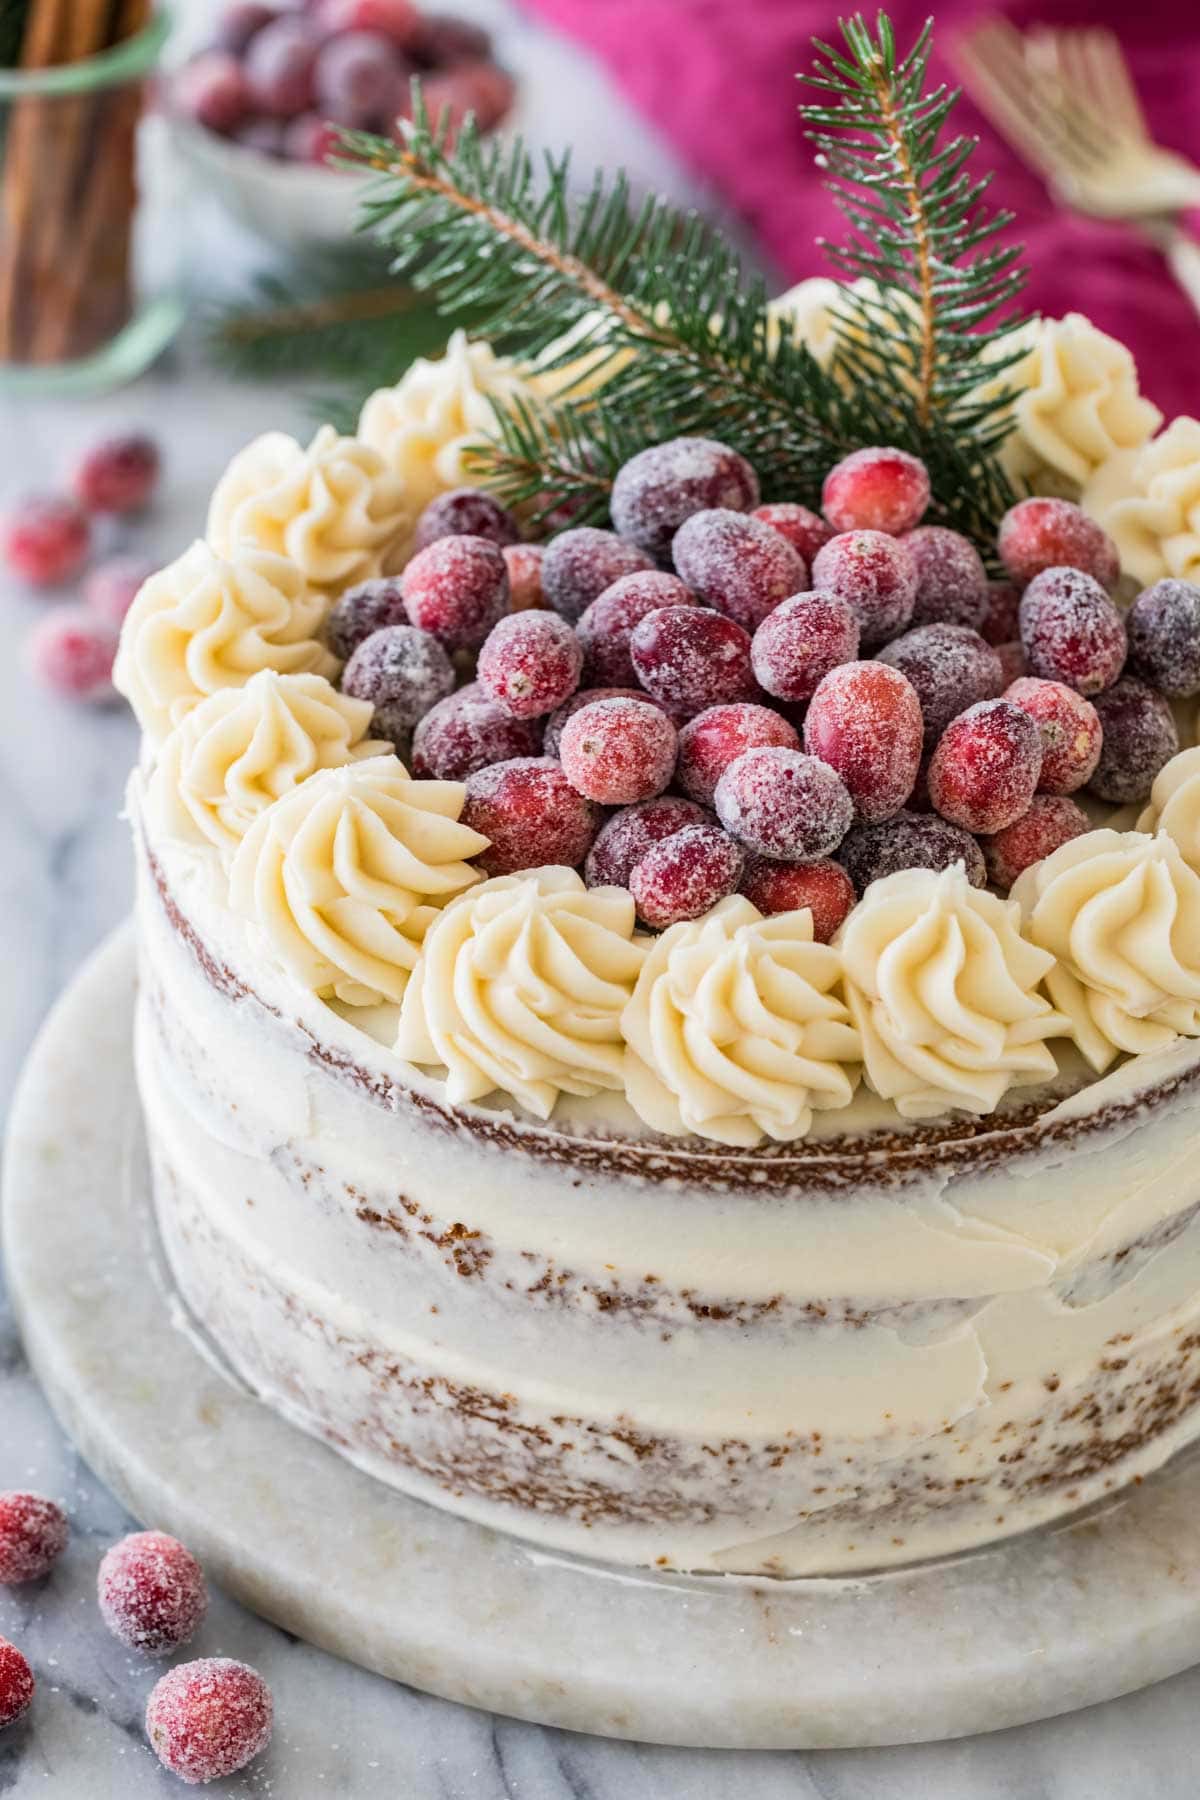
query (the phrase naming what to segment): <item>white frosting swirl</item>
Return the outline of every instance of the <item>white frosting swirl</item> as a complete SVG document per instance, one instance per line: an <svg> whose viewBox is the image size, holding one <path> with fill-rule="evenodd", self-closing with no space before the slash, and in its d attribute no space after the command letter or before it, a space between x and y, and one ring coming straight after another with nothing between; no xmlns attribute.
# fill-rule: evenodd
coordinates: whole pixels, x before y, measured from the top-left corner
<svg viewBox="0 0 1200 1800"><path fill-rule="evenodd" d="M262 668L281 672L335 674L339 664L316 638L327 609L324 599L310 591L295 564L270 552L249 548L227 561L202 541L144 583L124 621L113 682L129 701L145 735L156 746L199 700L222 689L242 686Z"/></svg>
<svg viewBox="0 0 1200 1800"><path fill-rule="evenodd" d="M410 503L402 482L370 444L339 435L331 425L321 426L307 449L285 433L271 432L257 438L233 459L212 496L207 529L209 541L225 555L246 544L286 555L296 564L310 585L331 594L381 574L411 526Z"/></svg>
<svg viewBox="0 0 1200 1800"><path fill-rule="evenodd" d="M764 918L748 900L737 896L723 900L701 919L672 926L653 943L621 1024L628 1044L627 1093L634 1110L654 1129L673 1135L691 1133L730 1145L753 1147L765 1137L787 1142L807 1134L814 1110L847 1106L857 1084L860 1046L840 993L841 964L836 951L812 941L812 918L807 909Z"/></svg>
<svg viewBox="0 0 1200 1800"><path fill-rule="evenodd" d="M1138 1053L1162 1049L1178 1035L1200 1036L1200 877L1189 867L1173 839L1161 831L1155 836L1101 829L1076 838L1024 872L1011 891L1021 908L1027 935L1057 959L1045 983L1059 1009L1070 1018L1074 1040L1095 1070L1101 1073L1120 1051Z"/></svg>
<svg viewBox="0 0 1200 1800"><path fill-rule="evenodd" d="M1182 415L1145 447L1115 456L1099 469L1083 495L1083 506L1115 540L1123 568L1145 586L1167 576L1200 583L1200 421Z"/></svg>
<svg viewBox="0 0 1200 1800"><path fill-rule="evenodd" d="M623 1087L624 1078L620 1019L646 952L634 935L635 909L628 891L613 886L588 889L574 870L546 867L490 880L448 905L427 932L422 954L404 998L396 1050L410 1062L445 1066L448 1098L455 1103L472 1101L496 1090L506 1092L539 1118L547 1119L561 1091L582 1097Z"/></svg>
<svg viewBox="0 0 1200 1800"><path fill-rule="evenodd" d="M460 783L412 780L395 756L381 756L316 773L259 813L237 850L231 869L230 897L233 908L255 924L266 950L307 989L357 1005L400 1000L427 927L437 913L426 901L442 901L480 878L465 860L487 846L487 840L458 821L466 791Z"/></svg>
<svg viewBox="0 0 1200 1800"><path fill-rule="evenodd" d="M1137 820L1137 832L1149 834L1164 831L1176 844L1188 866L1200 875L1200 747L1193 747L1174 756L1163 768L1155 779L1148 804Z"/></svg>
<svg viewBox="0 0 1200 1800"><path fill-rule="evenodd" d="M286 675L264 668L242 688L219 690L196 705L166 739L147 787L146 810L152 830L180 842L214 849L227 865L254 820L263 810L318 770L389 753L392 745L366 737L374 713L371 704L337 692L325 677L313 674Z"/></svg>
<svg viewBox="0 0 1200 1800"><path fill-rule="evenodd" d="M872 883L834 941L843 959L849 1011L861 1035L867 1084L908 1118L930 1118L951 1109L983 1115L993 1111L1009 1088L1052 1078L1057 1066L1045 1039L1067 1033L1068 1025L1038 990L1054 959L1021 938L1019 908L991 893L971 887L961 863L943 871L908 869Z"/></svg>

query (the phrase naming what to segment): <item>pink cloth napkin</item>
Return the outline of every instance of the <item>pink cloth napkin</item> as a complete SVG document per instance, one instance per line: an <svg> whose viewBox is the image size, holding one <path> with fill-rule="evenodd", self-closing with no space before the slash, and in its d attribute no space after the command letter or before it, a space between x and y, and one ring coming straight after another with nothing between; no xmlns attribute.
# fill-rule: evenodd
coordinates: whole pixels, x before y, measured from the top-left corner
<svg viewBox="0 0 1200 1800"><path fill-rule="evenodd" d="M811 66L811 38L837 43L839 7L826 0L524 0L527 8L592 50L683 159L749 224L763 251L788 282L829 270L814 239L842 234L839 215L822 185L795 111L804 90L794 77ZM1083 219L1057 208L1039 177L1027 170L965 96L953 115L956 129L978 135L977 170L996 170L991 202L1017 213L1013 234L1026 245L1031 274L1026 304L1054 316L1077 309L1130 346L1138 361L1144 390L1170 415L1184 411L1200 416L1200 316L1175 286L1161 258L1131 228ZM1108 0L1009 0L1000 9L1016 23L1097 24L1109 17L1125 48L1155 138L1200 163L1200 26L1187 23L1179 0L1143 0L1135 7ZM956 84L945 50L952 31L981 15L978 0L944 0L936 15L934 73ZM889 6L901 47L913 41L929 11L927 0L894 0Z"/></svg>

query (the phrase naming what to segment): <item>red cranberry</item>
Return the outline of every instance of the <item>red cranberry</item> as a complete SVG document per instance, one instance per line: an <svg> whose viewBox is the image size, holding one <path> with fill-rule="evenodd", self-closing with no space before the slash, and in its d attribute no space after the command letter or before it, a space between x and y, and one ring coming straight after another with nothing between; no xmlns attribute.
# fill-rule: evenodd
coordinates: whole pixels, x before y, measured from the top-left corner
<svg viewBox="0 0 1200 1800"><path fill-rule="evenodd" d="M1087 574L1068 567L1054 567L1036 575L1023 594L1019 611L1020 634L1030 673L1043 678L1060 681L1089 697L1112 685L1122 670L1127 650L1124 620L1102 586Z"/></svg>
<svg viewBox="0 0 1200 1800"><path fill-rule="evenodd" d="M1001 643L994 646L1001 665L1003 682L1005 688L1028 674L1028 667L1023 644L1019 641Z"/></svg>
<svg viewBox="0 0 1200 1800"><path fill-rule="evenodd" d="M925 814L906 809L883 821L857 825L848 833L838 852L838 859L848 873L857 894L861 897L871 883L907 869L926 869L939 872L961 862L972 886L979 888L986 886L986 870L983 855L974 836L932 813Z"/></svg>
<svg viewBox="0 0 1200 1800"><path fill-rule="evenodd" d="M318 0L315 10L318 22L322 29L332 35L350 32L373 32L382 34L400 49L412 49L419 38L425 21L410 0Z"/></svg>
<svg viewBox="0 0 1200 1800"><path fill-rule="evenodd" d="M130 1534L107 1551L100 1564L97 1584L100 1613L108 1629L127 1647L153 1655L168 1654L190 1640L205 1617L208 1601L205 1579L199 1562L178 1540L162 1532L147 1531Z"/></svg>
<svg viewBox="0 0 1200 1800"><path fill-rule="evenodd" d="M236 57L243 55L252 37L279 15L277 7L259 0L240 0L238 4L227 5L221 14L214 37L214 46Z"/></svg>
<svg viewBox="0 0 1200 1800"><path fill-rule="evenodd" d="M477 488L461 487L437 496L427 504L418 518L414 536L414 547L419 550L445 537L470 536L486 539L501 548L518 543L520 533L516 520L491 494Z"/></svg>
<svg viewBox="0 0 1200 1800"><path fill-rule="evenodd" d="M36 680L59 697L102 705L113 697L112 673L118 646L118 632L83 605L61 606L37 621L28 633L24 646L26 664Z"/></svg>
<svg viewBox="0 0 1200 1800"><path fill-rule="evenodd" d="M698 917L736 890L744 862L742 849L722 831L709 825L689 825L653 846L632 869L628 884L643 923L657 930Z"/></svg>
<svg viewBox="0 0 1200 1800"><path fill-rule="evenodd" d="M790 860L810 860L826 856L839 845L854 819L854 804L843 781L830 766L801 751L769 746L746 751L725 769L717 784L713 801L720 823L744 847L759 854Z"/></svg>
<svg viewBox="0 0 1200 1800"><path fill-rule="evenodd" d="M502 551L508 575L510 590L510 605L513 612L543 608L547 603L543 592L541 575L545 549L541 544L512 543L503 546Z"/></svg>
<svg viewBox="0 0 1200 1800"><path fill-rule="evenodd" d="M818 551L835 534L832 527L818 515L806 507L794 503L781 502L762 505L754 509L751 516L767 524L784 536L802 558L809 569Z"/></svg>
<svg viewBox="0 0 1200 1800"><path fill-rule="evenodd" d="M799 735L792 725L772 710L752 703L735 703L708 708L688 722L679 734L676 782L692 799L710 806L719 778L729 764L749 749L768 746L799 750Z"/></svg>
<svg viewBox="0 0 1200 1800"><path fill-rule="evenodd" d="M803 559L780 534L759 520L731 509L709 509L692 514L679 529L672 543L672 556L677 573L698 597L733 619L751 633L780 602L807 587L807 569Z"/></svg>
<svg viewBox="0 0 1200 1800"><path fill-rule="evenodd" d="M179 111L206 129L220 135L229 135L243 122L252 105L249 87L241 65L235 56L222 51L208 51L193 57L176 75L172 88L172 97Z"/></svg>
<svg viewBox="0 0 1200 1800"><path fill-rule="evenodd" d="M822 511L834 530L842 533L862 529L875 530L895 536L915 528L929 505L931 491L929 475L922 461L909 453L893 447L875 446L860 449L843 458L825 477L822 493Z"/></svg>
<svg viewBox="0 0 1200 1800"><path fill-rule="evenodd" d="M417 724L412 741L411 761L413 773L420 778L461 781L482 767L520 757L537 756L542 743L538 721L516 719L483 691L476 682L438 701Z"/></svg>
<svg viewBox="0 0 1200 1800"><path fill-rule="evenodd" d="M923 723L919 698L905 675L881 663L858 660L831 671L818 685L804 720L804 749L832 767L846 784L860 820L877 821L897 811L912 793L922 755Z"/></svg>
<svg viewBox="0 0 1200 1800"><path fill-rule="evenodd" d="M156 564L148 559L134 555L116 555L99 562L85 577L82 593L85 606L100 622L114 630L119 630L129 609L141 588L156 570Z"/></svg>
<svg viewBox="0 0 1200 1800"><path fill-rule="evenodd" d="M1043 757L1038 789L1053 795L1066 795L1086 785L1095 770L1100 755L1102 736L1100 717L1092 703L1061 683L1025 676L1007 687L1003 697L1029 714L1038 724L1042 739Z"/></svg>
<svg viewBox="0 0 1200 1800"><path fill-rule="evenodd" d="M37 494L17 501L0 522L0 554L13 572L35 586L51 586L64 582L76 573L87 556L90 545L90 526L86 514L68 497L51 494Z"/></svg>
<svg viewBox="0 0 1200 1800"><path fill-rule="evenodd" d="M601 810L573 788L558 763L550 757L523 757L485 767L467 776L462 822L490 839L489 848L475 859L489 877L545 865L578 866L583 862L601 824Z"/></svg>
<svg viewBox="0 0 1200 1800"><path fill-rule="evenodd" d="M404 71L389 39L370 31L353 31L328 38L319 50L314 67L314 90L317 111L336 124L356 129L369 129L398 107L403 100L402 79Z"/></svg>
<svg viewBox="0 0 1200 1800"><path fill-rule="evenodd" d="M931 751L949 721L978 700L997 697L1003 688L1003 673L999 657L977 632L958 624L936 623L918 627L893 641L879 653L879 660L902 671L917 692L925 724L925 749Z"/></svg>
<svg viewBox="0 0 1200 1800"><path fill-rule="evenodd" d="M28 1661L18 1649L5 1639L0 1638L0 1728L12 1724L26 1711L32 1702L36 1684Z"/></svg>
<svg viewBox="0 0 1200 1800"><path fill-rule="evenodd" d="M1021 817L993 836L983 838L982 845L989 878L996 887L1008 890L1024 870L1048 856L1067 842L1089 831L1091 827L1088 817L1076 802L1064 796L1051 794L1037 794Z"/></svg>
<svg viewBox="0 0 1200 1800"><path fill-rule="evenodd" d="M752 854L747 856L738 890L765 915L808 909L812 917L814 940L821 943L830 943L853 906L856 895L850 880L838 863L826 859L807 862L787 862Z"/></svg>
<svg viewBox="0 0 1200 1800"><path fill-rule="evenodd" d="M761 623L754 635L751 654L753 671L761 686L775 697L791 702L809 699L823 677L835 667L857 658L860 634L857 616L846 601L830 593L797 594L776 607Z"/></svg>
<svg viewBox="0 0 1200 1800"><path fill-rule="evenodd" d="M1179 750L1179 737L1168 700L1139 680L1127 676L1093 699L1102 729L1101 753L1089 785L1091 792L1106 801L1122 805L1147 800L1157 773Z"/></svg>
<svg viewBox="0 0 1200 1800"><path fill-rule="evenodd" d="M339 660L346 662L363 642L375 633L388 627L406 625L409 620L400 579L383 577L366 581L343 592L330 610L325 623L325 638L330 649Z"/></svg>
<svg viewBox="0 0 1200 1800"><path fill-rule="evenodd" d="M666 559L677 530L692 514L712 507L748 512L759 503L759 482L748 461L728 446L706 438L682 437L642 450L618 471L611 495L612 520L618 532L658 559Z"/></svg>
<svg viewBox="0 0 1200 1800"><path fill-rule="evenodd" d="M448 649L478 649L495 624L509 612L510 597L507 570L501 549L486 539L473 536L442 538L417 553L403 571L402 590L410 622L436 636Z"/></svg>
<svg viewBox="0 0 1200 1800"><path fill-rule="evenodd" d="M623 809L608 820L596 838L586 862L585 877L589 887L605 885L628 886L631 871L653 845L673 835L688 825L712 825L712 816L703 807L675 795L664 795Z"/></svg>
<svg viewBox="0 0 1200 1800"><path fill-rule="evenodd" d="M27 1491L0 1492L0 1585L18 1584L39 1579L49 1572L66 1547L69 1531L66 1515L56 1503L38 1494Z"/></svg>
<svg viewBox="0 0 1200 1800"><path fill-rule="evenodd" d="M430 68L441 67L488 58L492 52L492 41L487 31L472 21L453 15L424 14L419 17L408 46L413 56L422 66Z"/></svg>
<svg viewBox="0 0 1200 1800"><path fill-rule="evenodd" d="M1077 506L1065 499L1030 497L1011 508L1001 522L998 539L999 556L1013 581L1024 587L1042 572L1063 567L1084 572L1106 590L1114 587L1120 575L1120 563L1116 546L1103 529Z"/></svg>
<svg viewBox="0 0 1200 1800"><path fill-rule="evenodd" d="M949 724L938 743L929 767L929 792L935 809L951 822L971 832L995 834L1026 812L1037 788L1042 759L1041 737L1038 725L1029 715L1006 699L991 699L974 704Z"/></svg>
<svg viewBox="0 0 1200 1800"><path fill-rule="evenodd" d="M490 61L462 62L427 77L421 86L430 118L437 119L447 115L449 134L448 144L451 148L468 114L472 115L479 130L484 133L500 122L511 108L515 93L515 85L509 73ZM411 103L406 99L400 116L407 116Z"/></svg>
<svg viewBox="0 0 1200 1800"><path fill-rule="evenodd" d="M389 740L401 754L407 751L409 737L417 723L437 702L453 692L456 678L453 665L445 650L432 635L408 625L394 625L374 633L355 650L343 672L342 688L350 696L373 704L372 735Z"/></svg>
<svg viewBox="0 0 1200 1800"><path fill-rule="evenodd" d="M584 653L585 680L591 685L629 686L638 683L630 653L629 641L635 627L647 613L664 607L695 605L694 597L684 583L673 575L653 570L636 572L617 579L588 606L579 619L576 628Z"/></svg>
<svg viewBox="0 0 1200 1800"><path fill-rule="evenodd" d="M604 687L580 688L545 721L543 736L543 753L558 759L560 751L562 734L569 719L582 707L603 699L624 698L647 702L658 707L670 717L670 710L639 687Z"/></svg>
<svg viewBox="0 0 1200 1800"><path fill-rule="evenodd" d="M606 805L626 805L658 796L670 783L677 753L677 733L672 723L660 709L646 699L608 698L579 709L565 724L560 743L560 759L564 773L578 793Z"/></svg>
<svg viewBox="0 0 1200 1800"><path fill-rule="evenodd" d="M685 716L693 715L709 705L751 699L758 693L751 666L749 634L732 619L711 610L671 605L648 613L638 623L630 636L630 654L638 678L648 692Z"/></svg>
<svg viewBox="0 0 1200 1800"><path fill-rule="evenodd" d="M270 1741L273 1723L273 1704L270 1689L254 1668L229 1658L204 1658L172 1668L158 1681L149 1698L145 1724L151 1746L162 1764L189 1784L201 1784L235 1774L265 1749Z"/></svg>
<svg viewBox="0 0 1200 1800"><path fill-rule="evenodd" d="M147 434L131 432L106 439L96 444L83 455L75 468L72 485L80 505L89 511L119 515L142 511L152 498L160 477L161 457L157 443Z"/></svg>
<svg viewBox="0 0 1200 1800"><path fill-rule="evenodd" d="M287 119L312 108L315 96L314 75L318 41L308 23L294 15L281 17L255 35L248 48L243 67L253 105L258 111L273 117Z"/></svg>
<svg viewBox="0 0 1200 1800"><path fill-rule="evenodd" d="M1019 637L1019 608L1022 590L1014 583L1007 581L993 581L988 583L987 607L979 629L986 641L995 647L1012 642Z"/></svg>
<svg viewBox="0 0 1200 1800"><path fill-rule="evenodd" d="M279 121L258 121L238 135L238 140L271 155L280 155L288 161L323 166L341 149L341 138L337 127L319 113L312 112L300 115L281 127ZM271 133L283 132L276 146Z"/></svg>
<svg viewBox="0 0 1200 1800"><path fill-rule="evenodd" d="M1188 698L1200 691L1200 585L1167 577L1139 593L1126 618L1132 671L1170 699Z"/></svg>
<svg viewBox="0 0 1200 1800"><path fill-rule="evenodd" d="M988 611L988 584L986 570L978 551L968 538L948 528L937 526L922 526L905 534L903 541L916 564L918 583L912 619L914 627L941 621L978 630Z"/></svg>
<svg viewBox="0 0 1200 1800"><path fill-rule="evenodd" d="M874 530L860 530L837 535L817 553L812 572L814 589L836 594L848 603L859 621L863 646L871 647L884 643L904 629L911 619L917 590L917 568L910 552L902 541Z"/></svg>
<svg viewBox="0 0 1200 1800"><path fill-rule="evenodd" d="M597 597L623 577L653 568L653 561L644 551L610 531L584 526L562 532L547 545L542 568L542 587L549 606L574 625Z"/></svg>
<svg viewBox="0 0 1200 1800"><path fill-rule="evenodd" d="M479 653L477 679L486 693L519 719L545 716L561 705L578 688L583 662L582 648L570 626L560 617L549 612L529 611L503 617L493 628Z"/></svg>

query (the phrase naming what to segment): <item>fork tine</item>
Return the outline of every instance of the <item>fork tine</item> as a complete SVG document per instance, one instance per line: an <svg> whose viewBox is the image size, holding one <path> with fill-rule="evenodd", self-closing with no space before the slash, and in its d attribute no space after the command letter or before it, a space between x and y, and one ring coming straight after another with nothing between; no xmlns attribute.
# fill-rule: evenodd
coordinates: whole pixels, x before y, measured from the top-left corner
<svg viewBox="0 0 1200 1800"><path fill-rule="evenodd" d="M1064 107L1055 75L1055 47L1043 33L1029 56L1020 33L1005 21L987 21L973 31L960 37L953 45L962 73L982 108L1035 166L1051 176L1062 174L1065 165L1077 173L1093 166L1105 153L1104 138L1076 110Z"/></svg>
<svg viewBox="0 0 1200 1800"><path fill-rule="evenodd" d="M1105 115L1111 118L1127 136L1149 141L1148 126L1127 59L1115 33L1103 26L1080 32L1079 52L1089 71L1093 90Z"/></svg>

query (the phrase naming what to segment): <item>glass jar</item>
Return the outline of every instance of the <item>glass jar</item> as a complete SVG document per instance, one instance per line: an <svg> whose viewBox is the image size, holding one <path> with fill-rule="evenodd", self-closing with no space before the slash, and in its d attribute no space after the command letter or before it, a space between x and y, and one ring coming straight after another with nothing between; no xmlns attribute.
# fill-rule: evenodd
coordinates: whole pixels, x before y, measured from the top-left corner
<svg viewBox="0 0 1200 1800"><path fill-rule="evenodd" d="M138 165L138 130L150 84L171 24L160 12L134 37L83 61L35 69L0 68L0 391L87 392L133 379L158 355L182 322L182 306L164 262L161 219L148 229Z"/></svg>

